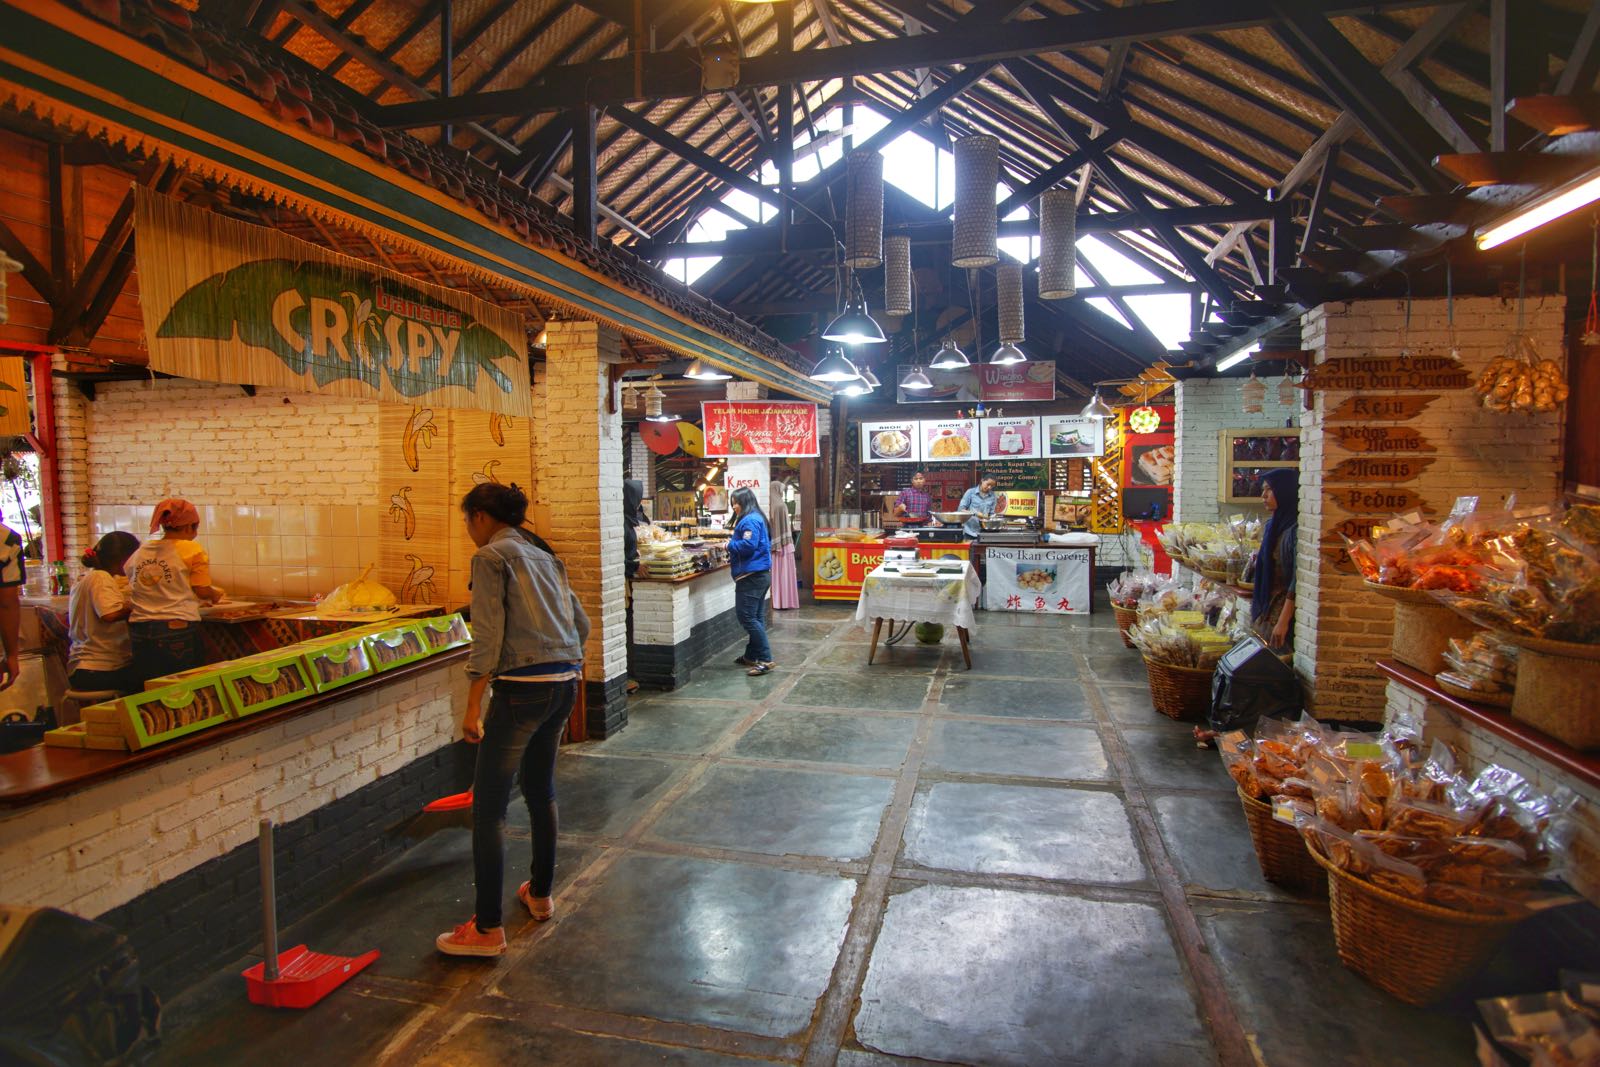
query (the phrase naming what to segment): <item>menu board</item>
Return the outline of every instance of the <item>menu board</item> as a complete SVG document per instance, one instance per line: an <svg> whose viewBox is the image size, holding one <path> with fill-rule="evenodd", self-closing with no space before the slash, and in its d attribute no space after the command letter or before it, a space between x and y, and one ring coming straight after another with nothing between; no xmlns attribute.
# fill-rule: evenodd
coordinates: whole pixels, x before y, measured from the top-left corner
<svg viewBox="0 0 1600 1067"><path fill-rule="evenodd" d="M1050 458L1092 458L1104 455L1104 420L1080 415L1047 415L1040 418L1043 455Z"/></svg>
<svg viewBox="0 0 1600 1067"><path fill-rule="evenodd" d="M999 491L1043 491L1049 487L1049 461L1011 460L1007 461L990 461L980 464L977 478L994 477Z"/></svg>
<svg viewBox="0 0 1600 1067"><path fill-rule="evenodd" d="M1053 401L1055 397L1055 361L1029 361L1015 364L980 364L978 368L980 398L987 403L1010 401Z"/></svg>
<svg viewBox="0 0 1600 1067"><path fill-rule="evenodd" d="M914 462L921 459L921 435L919 423L915 420L898 420L885 422L863 422L860 427L861 461L871 463L902 462Z"/></svg>
<svg viewBox="0 0 1600 1067"><path fill-rule="evenodd" d="M924 462L970 462L978 458L978 421L974 419L957 419L953 420L923 421L919 423L921 430L921 454Z"/></svg>
<svg viewBox="0 0 1600 1067"><path fill-rule="evenodd" d="M1036 416L980 419L980 455L982 459L1009 459L1036 458L1040 457L1039 420Z"/></svg>
<svg viewBox="0 0 1600 1067"><path fill-rule="evenodd" d="M701 403L705 457L814 457L819 456L817 406L810 402L758 400L754 401L718 401Z"/></svg>

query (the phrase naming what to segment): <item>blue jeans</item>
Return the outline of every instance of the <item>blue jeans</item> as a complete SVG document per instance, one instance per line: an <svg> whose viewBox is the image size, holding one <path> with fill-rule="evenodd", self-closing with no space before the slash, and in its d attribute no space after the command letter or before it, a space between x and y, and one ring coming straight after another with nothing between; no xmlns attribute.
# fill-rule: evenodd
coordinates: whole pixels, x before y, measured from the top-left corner
<svg viewBox="0 0 1600 1067"><path fill-rule="evenodd" d="M529 893L536 898L550 896L554 877L557 819L554 773L559 743L576 700L578 680L555 682L494 682L476 758L473 804L473 848L476 894L476 922L481 930L502 925L504 848L503 831L514 775L520 770L521 790L530 812L533 843Z"/></svg>
<svg viewBox="0 0 1600 1067"><path fill-rule="evenodd" d="M747 660L763 663L772 661L772 654L765 627L765 597L771 583L771 570L747 573L736 581L736 617L749 635L744 655Z"/></svg>

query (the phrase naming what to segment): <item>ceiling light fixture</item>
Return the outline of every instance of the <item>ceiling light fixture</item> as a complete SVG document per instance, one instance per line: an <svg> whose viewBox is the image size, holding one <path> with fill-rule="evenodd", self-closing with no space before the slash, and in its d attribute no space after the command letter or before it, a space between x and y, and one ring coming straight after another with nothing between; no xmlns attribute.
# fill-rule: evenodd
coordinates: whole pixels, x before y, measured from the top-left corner
<svg viewBox="0 0 1600 1067"><path fill-rule="evenodd" d="M652 385L644 394L645 408L645 420L653 422L676 422L676 416L663 413L663 406L664 394L656 387Z"/></svg>
<svg viewBox="0 0 1600 1067"><path fill-rule="evenodd" d="M706 364L697 358L689 366L685 372L686 378L702 381L714 381L731 380L733 376L712 365Z"/></svg>
<svg viewBox="0 0 1600 1067"><path fill-rule="evenodd" d="M872 392L872 388L863 375L841 384L835 388L836 394L848 397L859 397Z"/></svg>
<svg viewBox="0 0 1600 1067"><path fill-rule="evenodd" d="M887 341L881 326L867 313L863 300L855 299L850 302L842 313L835 317L821 334L822 339L847 344L878 344Z"/></svg>
<svg viewBox="0 0 1600 1067"><path fill-rule="evenodd" d="M1115 411L1101 397L1100 392L1097 387L1091 400L1081 412L1081 416L1102 420L1109 419L1115 417Z"/></svg>
<svg viewBox="0 0 1600 1067"><path fill-rule="evenodd" d="M1012 341L1005 341L998 347L989 360L990 365L1009 365L1028 361L1026 356Z"/></svg>
<svg viewBox="0 0 1600 1067"><path fill-rule="evenodd" d="M1479 250L1492 249L1600 199L1600 170L1591 172L1525 205L1493 223L1478 233L1475 239Z"/></svg>
<svg viewBox="0 0 1600 1067"><path fill-rule="evenodd" d="M933 384L920 365L913 365L910 371L899 384L901 389L909 391L925 391L933 389Z"/></svg>
<svg viewBox="0 0 1600 1067"><path fill-rule="evenodd" d="M964 352L960 350L952 339L947 337L928 366L932 369L941 370L959 369L970 365L970 361Z"/></svg>
<svg viewBox="0 0 1600 1067"><path fill-rule="evenodd" d="M859 376L857 368L843 353L837 346L829 346L828 350L822 358L818 360L809 375L811 380L835 383L851 381Z"/></svg>
<svg viewBox="0 0 1600 1067"><path fill-rule="evenodd" d="M1247 359L1250 354L1250 350L1242 350L1229 356L1216 364L1215 370L1218 374L1226 371L1237 365Z"/></svg>

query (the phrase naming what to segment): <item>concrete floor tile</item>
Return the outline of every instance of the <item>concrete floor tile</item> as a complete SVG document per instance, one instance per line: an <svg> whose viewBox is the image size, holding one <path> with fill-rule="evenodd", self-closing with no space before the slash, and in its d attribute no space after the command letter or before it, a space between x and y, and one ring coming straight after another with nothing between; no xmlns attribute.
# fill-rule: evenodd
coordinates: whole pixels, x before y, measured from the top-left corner
<svg viewBox="0 0 1600 1067"><path fill-rule="evenodd" d="M561 918L523 966L507 970L499 979L497 992L518 1002L548 1002L780 1037L805 1030L829 981L857 884L850 879L743 864L635 854L620 860L581 908Z"/></svg>
<svg viewBox="0 0 1600 1067"><path fill-rule="evenodd" d="M859 716L837 712L813 712L782 708L763 717L737 743L731 754L748 758L833 763L895 769L903 763L917 726L916 719Z"/></svg>
<svg viewBox="0 0 1600 1067"><path fill-rule="evenodd" d="M1089 656L1090 670L1099 681L1121 684L1148 684L1148 672L1141 657L1128 649L1121 652L1100 653Z"/></svg>
<svg viewBox="0 0 1600 1067"><path fill-rule="evenodd" d="M781 670L754 677L747 675L747 668L733 665L730 658L712 662L695 669L688 683L672 691L674 697L688 699L734 700L754 704L763 699L786 678L785 671Z"/></svg>
<svg viewBox="0 0 1600 1067"><path fill-rule="evenodd" d="M469 1064L603 1064L607 1067L746 1067L771 1061L736 1057L700 1050L652 1044L555 1028L536 1016L526 1020L508 1020L484 1016L473 1016L416 1062L420 1064L453 1067Z"/></svg>
<svg viewBox="0 0 1600 1067"><path fill-rule="evenodd" d="M1075 681L1012 680L975 677L960 673L947 678L942 694L941 709L954 714L1079 721L1090 721L1093 717L1081 684Z"/></svg>
<svg viewBox="0 0 1600 1067"><path fill-rule="evenodd" d="M1051 879L1120 884L1143 881L1148 875L1121 798L1109 792L1062 788L937 781L918 792L904 836L903 861L916 866L989 874L1012 874Z"/></svg>
<svg viewBox="0 0 1600 1067"><path fill-rule="evenodd" d="M1214 1062L1162 916L1155 907L993 889L921 886L891 897L869 966L854 1024L858 1040L869 1049L944 1062L1005 1065L1122 1064L1150 1067L1194 1067Z"/></svg>
<svg viewBox="0 0 1600 1067"><path fill-rule="evenodd" d="M810 667L850 671L871 670L901 671L927 674L938 668L947 659L946 646L920 644L910 637L897 645L890 646L880 643L870 667L867 662L869 647L858 643L843 644L823 653L811 662Z"/></svg>
<svg viewBox="0 0 1600 1067"><path fill-rule="evenodd" d="M817 671L807 672L785 698L784 704L798 706L817 706L898 711L914 711L920 708L929 688L929 679L922 675L887 670L880 672L864 666L858 674Z"/></svg>
<svg viewBox="0 0 1600 1067"><path fill-rule="evenodd" d="M860 859L871 852L894 782L885 778L723 765L713 767L695 790L673 804L650 831L653 839L776 855L801 855L845 860Z"/></svg>
<svg viewBox="0 0 1600 1067"><path fill-rule="evenodd" d="M1058 651L1007 647L1002 634L980 633L980 640L971 646L972 676L1001 676L1057 680L1078 678L1078 666L1074 656ZM952 663L952 672L955 676L966 677L964 662L957 656Z"/></svg>
<svg viewBox="0 0 1600 1067"><path fill-rule="evenodd" d="M1152 800L1158 825L1169 854L1173 857L1188 890L1245 895L1290 901L1296 896L1267 882L1261 875L1255 853L1237 796L1220 795L1160 795Z"/></svg>
<svg viewBox="0 0 1600 1067"><path fill-rule="evenodd" d="M1141 726L1152 726L1170 721L1154 710L1148 684L1138 685L1114 684L1101 682L1096 686L1109 715L1117 722Z"/></svg>
<svg viewBox="0 0 1600 1067"><path fill-rule="evenodd" d="M648 807L673 778L685 770L684 764L644 758L564 754L557 764L556 783L561 831L597 835L617 835L623 833ZM528 826L527 808L514 796L507 820L524 828Z"/></svg>
<svg viewBox="0 0 1600 1067"><path fill-rule="evenodd" d="M1138 779L1149 786L1174 788L1235 790L1234 784L1223 767L1216 751L1197 748L1192 737L1192 724L1174 722L1158 716L1161 722L1148 727L1120 727L1119 731Z"/></svg>
<svg viewBox="0 0 1600 1067"><path fill-rule="evenodd" d="M1267 1065L1315 1064L1319 1067L1467 1067L1477 1062L1467 1021L1443 1008L1425 1009L1410 1007L1377 989L1339 963L1326 910L1288 904L1197 908L1197 917L1246 1032L1252 1035Z"/></svg>
<svg viewBox="0 0 1600 1067"><path fill-rule="evenodd" d="M924 768L957 773L999 775L1076 780L1097 780L1109 777L1110 769L1097 733L1091 726L1048 722L985 722L941 721L936 724Z"/></svg>
<svg viewBox="0 0 1600 1067"><path fill-rule="evenodd" d="M598 743L594 750L604 754L661 752L687 754L702 754L725 732L749 713L749 709L732 705L712 705L689 699L663 696L630 703L628 724L621 732Z"/></svg>

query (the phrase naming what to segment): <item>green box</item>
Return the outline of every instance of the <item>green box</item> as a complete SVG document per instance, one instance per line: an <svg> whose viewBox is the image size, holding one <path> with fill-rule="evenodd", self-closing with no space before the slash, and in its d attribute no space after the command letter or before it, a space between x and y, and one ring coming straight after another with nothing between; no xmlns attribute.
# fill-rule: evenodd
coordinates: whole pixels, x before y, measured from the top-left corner
<svg viewBox="0 0 1600 1067"><path fill-rule="evenodd" d="M453 613L449 615L419 619L417 623L428 649L428 654L435 654L471 643L472 637L467 623L460 613Z"/></svg>
<svg viewBox="0 0 1600 1067"><path fill-rule="evenodd" d="M212 663L182 671L149 679L144 684L143 690L147 692L176 685L182 685L214 680L219 677L222 670L230 664Z"/></svg>
<svg viewBox="0 0 1600 1067"><path fill-rule="evenodd" d="M324 692L374 674L373 660L367 647L360 637L352 637L347 640L339 641L320 638L301 646L301 656L316 692Z"/></svg>
<svg viewBox="0 0 1600 1067"><path fill-rule="evenodd" d="M426 658L430 654L417 623L405 623L363 636L361 640L367 649L375 671L382 673Z"/></svg>
<svg viewBox="0 0 1600 1067"><path fill-rule="evenodd" d="M274 651L273 658L256 656L237 661L222 672L220 679L223 690L230 700L234 714L241 717L311 696L315 690L297 652L287 648Z"/></svg>
<svg viewBox="0 0 1600 1067"><path fill-rule="evenodd" d="M193 681L128 695L83 711L86 721L95 717L91 712L101 715L112 713L130 749L136 750L173 740L230 721L229 704L218 681L214 679Z"/></svg>

